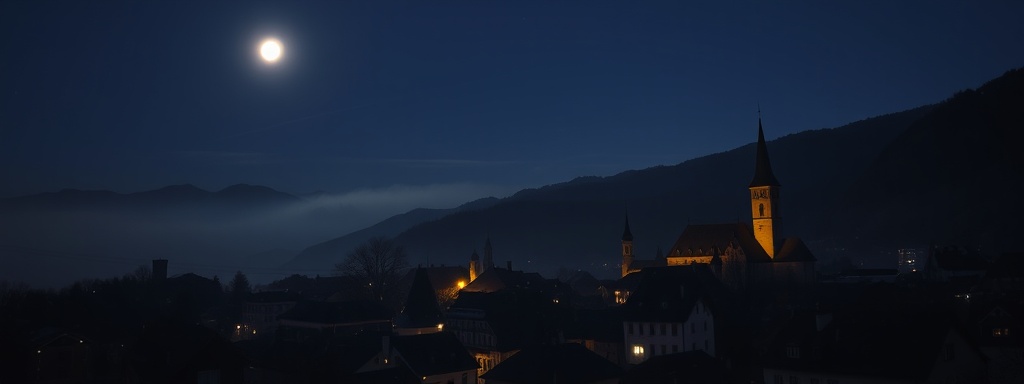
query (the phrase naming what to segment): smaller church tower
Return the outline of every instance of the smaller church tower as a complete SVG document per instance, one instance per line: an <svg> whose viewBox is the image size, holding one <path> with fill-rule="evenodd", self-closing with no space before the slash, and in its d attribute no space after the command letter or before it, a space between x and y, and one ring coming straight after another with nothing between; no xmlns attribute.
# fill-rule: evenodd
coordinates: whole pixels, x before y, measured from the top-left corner
<svg viewBox="0 0 1024 384"><path fill-rule="evenodd" d="M628 220L628 214L625 220L625 226L622 238L622 277L625 277L629 272L634 259L633 252L633 236L631 233Z"/></svg>
<svg viewBox="0 0 1024 384"><path fill-rule="evenodd" d="M756 149L756 161L754 177L749 186L751 201L753 231L756 239L769 256L774 258L778 247L781 243L778 239L781 232L780 189L781 185L773 174L760 117L758 127L758 139Z"/></svg>
<svg viewBox="0 0 1024 384"><path fill-rule="evenodd" d="M478 253L474 250L471 256L469 264L469 278L470 282L474 281L478 277L482 271L480 271L480 260Z"/></svg>
<svg viewBox="0 0 1024 384"><path fill-rule="evenodd" d="M491 242L489 236L488 236L485 242L484 248L483 263L480 269L481 273L490 269L494 267L493 258L493 252Z"/></svg>

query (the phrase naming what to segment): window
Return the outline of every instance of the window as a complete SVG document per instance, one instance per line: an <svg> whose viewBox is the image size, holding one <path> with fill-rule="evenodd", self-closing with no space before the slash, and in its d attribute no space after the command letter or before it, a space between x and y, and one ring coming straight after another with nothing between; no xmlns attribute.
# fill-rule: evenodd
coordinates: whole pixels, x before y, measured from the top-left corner
<svg viewBox="0 0 1024 384"><path fill-rule="evenodd" d="M650 344L650 350L652 354L652 356L656 355L656 353L655 344Z"/></svg>
<svg viewBox="0 0 1024 384"><path fill-rule="evenodd" d="M654 335L656 334L654 328L654 323L649 323L649 334L653 336Z"/></svg>
<svg viewBox="0 0 1024 384"><path fill-rule="evenodd" d="M677 336L678 334L678 325L677 323L673 323L672 326L672 336Z"/></svg>
<svg viewBox="0 0 1024 384"><path fill-rule="evenodd" d="M642 358L644 354L644 347L641 345L634 345L633 348L633 356L638 357Z"/></svg>
<svg viewBox="0 0 1024 384"><path fill-rule="evenodd" d="M1010 336L1010 329L1008 328L993 328L992 331L992 336L995 337L1006 337Z"/></svg>
<svg viewBox="0 0 1024 384"><path fill-rule="evenodd" d="M793 345L788 345L787 348L786 353L788 358L799 359L800 357L800 350L799 346Z"/></svg>
<svg viewBox="0 0 1024 384"><path fill-rule="evenodd" d="M629 335L633 335L634 331L633 323L629 322L627 322L627 332Z"/></svg>
<svg viewBox="0 0 1024 384"><path fill-rule="evenodd" d="M784 384L784 379L782 375L780 374L775 374L773 378L775 380L773 380L775 384Z"/></svg>
<svg viewBox="0 0 1024 384"><path fill-rule="evenodd" d="M662 355L667 354L667 352L666 345L662 344L664 345L661 345L661 353Z"/></svg>
<svg viewBox="0 0 1024 384"><path fill-rule="evenodd" d="M799 384L800 382L799 377L794 375L791 375L790 378L790 384Z"/></svg>
<svg viewBox="0 0 1024 384"><path fill-rule="evenodd" d="M660 334L662 335L666 335L666 326L668 326L664 323L661 323L660 326Z"/></svg>
<svg viewBox="0 0 1024 384"><path fill-rule="evenodd" d="M644 328L642 323L637 323L638 327L639 335L644 335Z"/></svg>

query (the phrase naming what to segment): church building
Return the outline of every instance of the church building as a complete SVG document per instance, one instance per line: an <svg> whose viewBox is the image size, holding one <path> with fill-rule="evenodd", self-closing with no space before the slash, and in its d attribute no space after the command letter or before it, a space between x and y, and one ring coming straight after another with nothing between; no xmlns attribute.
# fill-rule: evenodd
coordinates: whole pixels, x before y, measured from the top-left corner
<svg viewBox="0 0 1024 384"><path fill-rule="evenodd" d="M688 225L680 235L665 257L652 260L635 260L633 253L633 238L627 218L622 239L622 277L647 267L709 264L716 275L726 284L735 289L743 289L754 285L773 284L804 285L814 281L814 256L802 241L797 237L782 238L782 216L780 202L781 185L773 173L761 122L759 118L754 177L748 187L750 193L751 223L711 224Z"/></svg>

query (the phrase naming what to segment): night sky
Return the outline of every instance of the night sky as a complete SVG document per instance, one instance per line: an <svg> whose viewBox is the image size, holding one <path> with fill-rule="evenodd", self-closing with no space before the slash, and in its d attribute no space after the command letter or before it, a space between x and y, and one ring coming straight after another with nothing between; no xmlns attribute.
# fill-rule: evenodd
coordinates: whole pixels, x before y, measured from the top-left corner
<svg viewBox="0 0 1024 384"><path fill-rule="evenodd" d="M670 164L754 141L759 104L769 139L804 130L830 127L943 100L956 91L974 87L1024 63L1024 2L921 1L693 2L560 2L544 1L284 2L278 4L186 2L6 1L0 4L0 178L0 197L75 188L133 192L188 182L212 191L237 183L258 184L297 194L323 190L340 193L398 186L414 191L422 186L466 199L596 175ZM271 66L260 61L256 47L264 37L277 37L284 45L284 59Z"/></svg>

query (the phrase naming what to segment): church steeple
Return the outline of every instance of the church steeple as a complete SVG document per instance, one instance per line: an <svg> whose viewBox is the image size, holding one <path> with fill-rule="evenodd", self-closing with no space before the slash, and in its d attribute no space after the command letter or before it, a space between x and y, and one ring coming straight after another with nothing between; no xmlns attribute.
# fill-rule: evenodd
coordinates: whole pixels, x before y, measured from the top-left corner
<svg viewBox="0 0 1024 384"><path fill-rule="evenodd" d="M765 186L781 186L773 172L770 161L762 126L761 119L759 116L758 123L758 139L756 147L756 160L754 178L748 187Z"/></svg>
<svg viewBox="0 0 1024 384"><path fill-rule="evenodd" d="M491 242L488 235L485 242L483 254L483 265L481 266L481 270L484 271L488 270L494 267L493 260L493 252Z"/></svg>
<svg viewBox="0 0 1024 384"><path fill-rule="evenodd" d="M622 241L627 241L631 242L633 240L633 236L631 232L628 219L628 214L625 219L625 224L624 231L622 237Z"/></svg>
<svg viewBox="0 0 1024 384"><path fill-rule="evenodd" d="M625 225L622 237L622 257L621 273L624 278L630 271L630 268L634 258L632 251L633 236L630 230L628 218L628 213L625 219Z"/></svg>
<svg viewBox="0 0 1024 384"><path fill-rule="evenodd" d="M775 258L776 246L782 244L777 238L781 231L780 192L781 187L772 170L765 140L760 115L758 121L758 137L754 178L750 185L753 232L757 240L769 257Z"/></svg>

